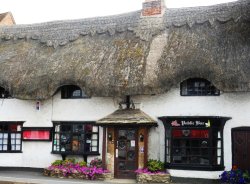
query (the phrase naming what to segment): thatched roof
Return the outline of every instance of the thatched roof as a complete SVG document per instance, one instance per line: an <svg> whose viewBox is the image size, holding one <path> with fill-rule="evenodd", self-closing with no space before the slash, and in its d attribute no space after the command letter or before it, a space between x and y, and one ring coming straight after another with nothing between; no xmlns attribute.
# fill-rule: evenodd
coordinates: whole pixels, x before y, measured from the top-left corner
<svg viewBox="0 0 250 184"><path fill-rule="evenodd" d="M114 16L68 21L60 21L28 25L20 25L0 27L0 86L5 87L15 98L30 99L46 99L53 95L59 86L70 84L75 84L82 88L88 96L113 96L166 93L173 86L190 77L201 77L209 80L222 91L250 91L250 0L240 0L236 2L206 7L200 7L176 9L168 9L162 18L146 17L142 19L140 11Z"/></svg>
<svg viewBox="0 0 250 184"><path fill-rule="evenodd" d="M157 122L154 120L148 115L139 109L120 109L118 110L117 110L111 114L101 119L96 122L99 125L131 125L129 124L138 125L148 125L157 126Z"/></svg>

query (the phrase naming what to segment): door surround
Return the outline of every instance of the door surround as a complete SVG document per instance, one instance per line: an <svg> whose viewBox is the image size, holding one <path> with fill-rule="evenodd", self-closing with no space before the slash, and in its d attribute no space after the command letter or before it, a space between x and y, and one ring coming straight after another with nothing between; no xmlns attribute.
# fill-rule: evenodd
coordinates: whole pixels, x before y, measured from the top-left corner
<svg viewBox="0 0 250 184"><path fill-rule="evenodd" d="M250 164L250 150L248 150L246 149L250 147L250 127L235 127L237 128L232 128L231 134L232 142L232 168L235 164L238 168L245 170L243 169L250 169L250 168L250 166L246 166ZM244 145L242 145L243 150L240 150L241 156L235 152L238 152L239 144L237 148L237 142L236 137L240 138L240 139ZM240 159L241 157L243 160L242 162ZM245 168L248 167L249 167L249 168Z"/></svg>

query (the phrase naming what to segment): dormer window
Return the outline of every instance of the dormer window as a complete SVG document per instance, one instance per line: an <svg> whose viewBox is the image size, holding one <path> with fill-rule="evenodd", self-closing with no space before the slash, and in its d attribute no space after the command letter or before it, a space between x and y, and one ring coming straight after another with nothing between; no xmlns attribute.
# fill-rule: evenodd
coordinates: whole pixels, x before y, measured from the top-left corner
<svg viewBox="0 0 250 184"><path fill-rule="evenodd" d="M88 98L84 92L82 91L80 87L73 85L65 85L67 86L62 86L61 89L61 98L63 99L67 99L82 98Z"/></svg>
<svg viewBox="0 0 250 184"><path fill-rule="evenodd" d="M180 85L181 91L180 89L181 96L219 96L220 94L220 92L212 83L205 79L197 78L190 78L192 79L188 79L182 82Z"/></svg>
<svg viewBox="0 0 250 184"><path fill-rule="evenodd" d="M7 98L11 97L11 96L8 91L7 92L4 88L0 87L0 98Z"/></svg>

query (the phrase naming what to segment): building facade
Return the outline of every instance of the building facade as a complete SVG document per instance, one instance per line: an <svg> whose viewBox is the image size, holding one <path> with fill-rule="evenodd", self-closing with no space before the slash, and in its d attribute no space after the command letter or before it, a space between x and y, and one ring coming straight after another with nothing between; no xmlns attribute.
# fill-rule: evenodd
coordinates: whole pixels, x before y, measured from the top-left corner
<svg viewBox="0 0 250 184"><path fill-rule="evenodd" d="M116 16L69 21L63 21L29 25L18 25L0 28L0 84L1 88L0 111L0 165L4 167L19 167L44 168L56 159L75 158L90 161L96 157L102 158L105 167L113 173L116 178L135 178L134 170L144 167L148 159L162 160L172 176L217 179L222 171L231 169L232 165L237 165L243 169L249 169L250 163L248 144L250 116L247 111L250 107L250 76L249 68L250 34L249 13L250 5L248 1L241 0L236 2L206 7L175 9L166 9L161 1L146 1L141 11Z"/></svg>

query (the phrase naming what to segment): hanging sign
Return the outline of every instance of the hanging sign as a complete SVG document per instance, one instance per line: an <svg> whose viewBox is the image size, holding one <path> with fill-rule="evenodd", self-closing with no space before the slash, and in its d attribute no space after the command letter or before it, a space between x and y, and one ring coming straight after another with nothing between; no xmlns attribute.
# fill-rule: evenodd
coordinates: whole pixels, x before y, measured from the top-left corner
<svg viewBox="0 0 250 184"><path fill-rule="evenodd" d="M204 127L209 128L211 125L210 120L205 121L199 120L175 120L171 122L171 126L174 127Z"/></svg>

